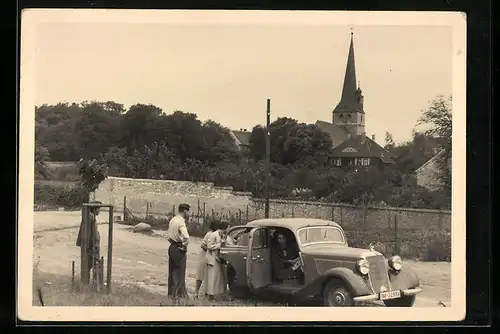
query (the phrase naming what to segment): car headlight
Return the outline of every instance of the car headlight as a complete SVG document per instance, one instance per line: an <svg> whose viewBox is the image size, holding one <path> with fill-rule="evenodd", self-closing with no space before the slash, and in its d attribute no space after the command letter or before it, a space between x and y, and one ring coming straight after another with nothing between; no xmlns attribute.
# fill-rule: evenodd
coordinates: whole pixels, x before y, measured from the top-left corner
<svg viewBox="0 0 500 334"><path fill-rule="evenodd" d="M357 264L358 269L361 274L365 275L369 273L369 264L367 260L366 259L362 259L358 261Z"/></svg>
<svg viewBox="0 0 500 334"><path fill-rule="evenodd" d="M402 266L402 260L399 255L398 257L397 255L390 258L388 263L391 268L397 271L401 270Z"/></svg>

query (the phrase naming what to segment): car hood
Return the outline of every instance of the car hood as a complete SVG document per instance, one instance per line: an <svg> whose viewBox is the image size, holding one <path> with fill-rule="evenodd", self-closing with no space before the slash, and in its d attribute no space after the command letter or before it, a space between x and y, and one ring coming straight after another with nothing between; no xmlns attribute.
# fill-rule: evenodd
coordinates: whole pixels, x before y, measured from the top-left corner
<svg viewBox="0 0 500 334"><path fill-rule="evenodd" d="M351 259L358 259L362 258L381 254L375 251L370 251L370 250L351 247L336 245L310 245L302 247L302 253L306 255L317 257L321 257Z"/></svg>

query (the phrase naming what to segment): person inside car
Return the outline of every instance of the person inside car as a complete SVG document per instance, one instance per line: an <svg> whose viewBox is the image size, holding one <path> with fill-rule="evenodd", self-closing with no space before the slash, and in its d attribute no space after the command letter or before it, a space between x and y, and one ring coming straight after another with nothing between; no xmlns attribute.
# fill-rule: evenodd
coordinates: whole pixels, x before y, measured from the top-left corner
<svg viewBox="0 0 500 334"><path fill-rule="evenodd" d="M295 265L299 261L298 257L298 253L296 245L293 245L293 237L287 237L287 232L278 228L273 234L271 246L271 258L273 273L275 280L280 282L301 277L300 276L300 268Z"/></svg>

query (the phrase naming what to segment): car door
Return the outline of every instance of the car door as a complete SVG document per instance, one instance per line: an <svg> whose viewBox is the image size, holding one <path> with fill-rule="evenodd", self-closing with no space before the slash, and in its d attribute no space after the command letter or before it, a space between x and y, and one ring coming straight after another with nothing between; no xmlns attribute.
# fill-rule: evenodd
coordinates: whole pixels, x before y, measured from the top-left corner
<svg viewBox="0 0 500 334"><path fill-rule="evenodd" d="M227 240L229 241L239 235L241 235L236 242L227 242L221 247L220 252L220 257L227 261L230 266L234 269L236 276L236 284L240 286L247 286L246 271L246 262L248 250L248 240L245 236L249 233L246 231L248 228L244 226L236 226L231 228L227 232Z"/></svg>
<svg viewBox="0 0 500 334"><path fill-rule="evenodd" d="M259 227L251 230L249 234L248 254L246 262L247 272L247 284L252 289L257 289L268 286L272 283L271 266L271 257L268 239L268 229Z"/></svg>

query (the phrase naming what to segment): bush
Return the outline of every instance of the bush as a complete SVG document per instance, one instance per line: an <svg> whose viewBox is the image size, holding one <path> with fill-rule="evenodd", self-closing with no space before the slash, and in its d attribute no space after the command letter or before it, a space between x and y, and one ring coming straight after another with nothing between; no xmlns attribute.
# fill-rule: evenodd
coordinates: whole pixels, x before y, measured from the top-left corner
<svg viewBox="0 0 500 334"><path fill-rule="evenodd" d="M359 248L368 249L371 242L376 250L386 256L399 255L405 259L412 259L428 261L451 261L451 235L446 232L434 230L406 229L400 229L398 232L398 242L399 250L397 250L393 228L386 228L350 230L345 231L349 246Z"/></svg>
<svg viewBox="0 0 500 334"><path fill-rule="evenodd" d="M34 192L34 200L37 205L52 207L63 207L69 209L73 209L81 207L82 204L88 202L88 192L84 188L77 186L72 187L70 186L59 186L47 184L43 184L35 183Z"/></svg>

